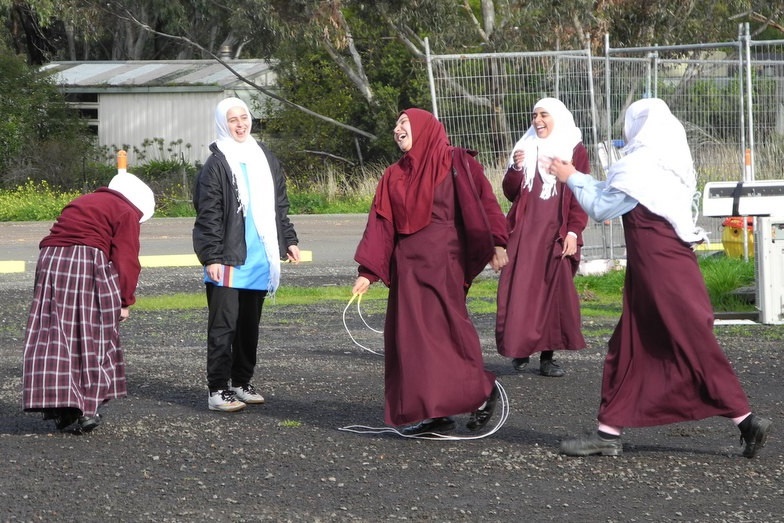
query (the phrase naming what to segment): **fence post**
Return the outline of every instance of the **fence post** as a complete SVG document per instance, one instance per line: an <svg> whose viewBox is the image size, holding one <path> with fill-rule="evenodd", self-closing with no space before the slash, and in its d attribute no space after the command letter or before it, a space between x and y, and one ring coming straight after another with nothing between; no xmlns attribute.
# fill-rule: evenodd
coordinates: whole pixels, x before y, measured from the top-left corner
<svg viewBox="0 0 784 523"><path fill-rule="evenodd" d="M750 179L752 182L755 178L754 161L754 149L753 110L753 99L751 65L750 38L749 23L744 24L745 29L743 37L744 43L744 50L746 58L746 72L747 94L748 132L748 144L747 148L750 153Z"/></svg>
<svg viewBox="0 0 784 523"><path fill-rule="evenodd" d="M610 52L609 33L605 33L605 59L606 63L605 68L606 113L606 129L607 133L606 138L608 147L613 143L612 128L612 109L611 96L612 92L611 85L611 65ZM613 230L612 220L610 222L609 241L608 241L606 228L602 222L602 234L603 252L604 258L608 258L607 250L609 245L609 259L614 261L615 257L614 253ZM612 156L608 148L608 168L612 163Z"/></svg>
<svg viewBox="0 0 784 523"><path fill-rule="evenodd" d="M435 87L434 76L433 72L431 54L429 44L429 38L425 37L424 41L426 57L426 62L432 102L432 112L436 119L438 119L438 111Z"/></svg>
<svg viewBox="0 0 784 523"><path fill-rule="evenodd" d="M738 24L738 68L739 74L737 75L738 81L739 97L738 101L739 111L739 133L741 152L745 153L748 148L746 140L745 101L746 95L745 90L745 77L742 73L744 69L745 54L741 46L744 40L743 35L743 24ZM745 170L745 162L741 168Z"/></svg>
<svg viewBox="0 0 784 523"><path fill-rule="evenodd" d="M587 54L588 78L590 101L590 107L592 123L591 122L592 139L594 144L599 144L596 122L598 118L595 95L593 72L593 58L590 43L590 35L587 35L585 48Z"/></svg>

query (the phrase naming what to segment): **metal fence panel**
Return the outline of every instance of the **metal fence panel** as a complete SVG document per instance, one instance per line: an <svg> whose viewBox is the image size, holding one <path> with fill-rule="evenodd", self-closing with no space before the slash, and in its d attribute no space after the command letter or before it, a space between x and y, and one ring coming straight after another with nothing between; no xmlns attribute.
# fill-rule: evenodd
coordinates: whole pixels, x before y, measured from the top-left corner
<svg viewBox="0 0 784 523"><path fill-rule="evenodd" d="M538 99L551 96L559 97L570 109L584 134L593 134L591 86L588 69L590 65L588 52L570 51L557 53L515 53L430 56L429 62L433 72L434 113L444 124L454 145L479 150L479 158L488 170L489 176L503 174L512 146L529 127L532 108Z"/></svg>
<svg viewBox="0 0 784 523"><path fill-rule="evenodd" d="M501 180L513 145L529 126L532 107L538 99L550 96L561 99L572 112L583 133L583 140L591 155L592 173L599 178L605 176L599 151L602 143L621 140L624 108L637 99L654 96L664 99L686 128L697 172L699 188L709 181L783 178L778 160L784 151L784 41L751 42L747 28L735 42L640 48L612 49L607 41L605 57L592 56L589 50L457 55L427 55L434 111L445 126L454 144L478 150L491 182L500 191ZM623 254L623 240L618 220L610 224L590 224L584 253L586 258L614 258ZM719 242L721 237L722 218L700 218L700 224L708 230L712 241ZM501 201L508 210L509 202Z"/></svg>

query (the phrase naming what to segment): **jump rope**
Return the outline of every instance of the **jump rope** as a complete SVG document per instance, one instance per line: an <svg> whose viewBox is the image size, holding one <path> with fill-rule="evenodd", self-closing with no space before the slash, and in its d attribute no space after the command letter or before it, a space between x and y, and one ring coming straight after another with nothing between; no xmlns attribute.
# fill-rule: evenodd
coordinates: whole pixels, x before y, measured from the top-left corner
<svg viewBox="0 0 784 523"><path fill-rule="evenodd" d="M474 440L486 438L499 430L505 423L509 415L509 403L507 394L500 382L496 380L494 384L499 393L496 410L500 414L494 426L485 432L473 435L451 435L432 432L427 432L414 435L407 435L395 428L386 426L382 427L372 427L361 425L351 425L339 428L342 431L363 434L395 434L404 438L413 439L422 439L451 441L462 440ZM355 293L344 308L342 318L344 327L353 343L362 349L375 355L383 356L383 351L374 350L358 342L349 329L347 319L347 312L356 299L357 313L363 324L369 330L378 334L383 334L382 330L375 329L369 325L362 314L361 307L361 294Z"/></svg>

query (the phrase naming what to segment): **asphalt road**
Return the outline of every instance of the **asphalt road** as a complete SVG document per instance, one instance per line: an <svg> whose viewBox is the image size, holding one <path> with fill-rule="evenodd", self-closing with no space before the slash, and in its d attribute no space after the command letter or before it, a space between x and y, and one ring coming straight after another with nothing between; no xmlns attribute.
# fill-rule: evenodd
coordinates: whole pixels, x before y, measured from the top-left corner
<svg viewBox="0 0 784 523"><path fill-rule="evenodd" d="M291 215L300 240L300 248L306 251L306 255L312 257L312 264L316 267L354 265L353 254L364 229L366 218L365 214L335 215ZM167 267L198 266L191 244L192 218L153 218L141 226L141 254L143 267ZM33 269L38 253L38 242L47 234L51 224L47 222L0 222L0 273L17 272L23 269L28 272ZM605 267L608 259L615 260L622 259L625 255L622 229L616 220L610 225L597 223L591 220L583 233L585 245L582 250L584 264L581 269L590 272ZM713 232L714 242L705 249L721 250L720 233Z"/></svg>
<svg viewBox="0 0 784 523"><path fill-rule="evenodd" d="M494 349L492 313L474 316L488 369L495 373L509 396L509 415L503 428L486 439L453 441L410 440L391 435L361 435L339 430L350 425L383 426L383 360L354 346L342 323L345 302L316 302L295 306L265 303L258 367L254 381L268 401L233 414L208 411L204 372L206 312L203 307L133 311L120 330L127 361L129 396L106 404L103 424L87 436L55 432L51 423L20 410L21 351L32 286L32 270L0 276L0 521L246 522L265 521L500 521L623 522L630 521L784 522L784 458L779 433L784 410L783 326L717 326L717 334L756 411L774 420L774 433L756 460L742 459L737 430L722 418L626 431L621 457L568 458L557 454L559 441L594 428L604 353L615 319L586 324L588 349L558 356L568 374L563 379L543 378L532 370L518 374ZM356 267L351 260L365 217L295 218L304 249L312 248L314 262L284 266L283 285L350 285ZM138 294L150 297L178 292L203 293L198 267L143 268ZM143 249L148 254L179 252L188 247L189 220L153 220L144 227ZM45 228L24 233L3 223L2 246L32 261ZM347 324L366 346L381 348L380 336L364 329L354 313ZM383 315L366 308L366 319L371 326L383 326ZM465 434L463 415L458 433Z"/></svg>
<svg viewBox="0 0 784 523"><path fill-rule="evenodd" d="M295 215L291 217L300 240L300 247L313 252L314 261L320 264L352 263L353 253L364 229L367 215L361 214L353 215ZM154 256L189 255L193 254L191 238L193 218L153 218L141 226L141 256ZM0 222L0 260L18 260L34 264L38 254L38 244L42 238L48 234L51 222Z"/></svg>

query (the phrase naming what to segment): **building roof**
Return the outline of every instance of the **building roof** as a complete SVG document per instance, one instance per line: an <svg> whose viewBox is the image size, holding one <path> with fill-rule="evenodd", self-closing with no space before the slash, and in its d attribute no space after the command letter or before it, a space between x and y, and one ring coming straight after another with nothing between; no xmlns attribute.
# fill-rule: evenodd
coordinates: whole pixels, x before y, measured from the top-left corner
<svg viewBox="0 0 784 523"><path fill-rule="evenodd" d="M214 60L174 60L172 61L63 61L50 63L42 66L41 70L55 75L55 84L67 89L92 90L223 90L250 87L222 64ZM274 87L275 77L271 62L264 60L227 60L226 63L240 75L263 87Z"/></svg>

